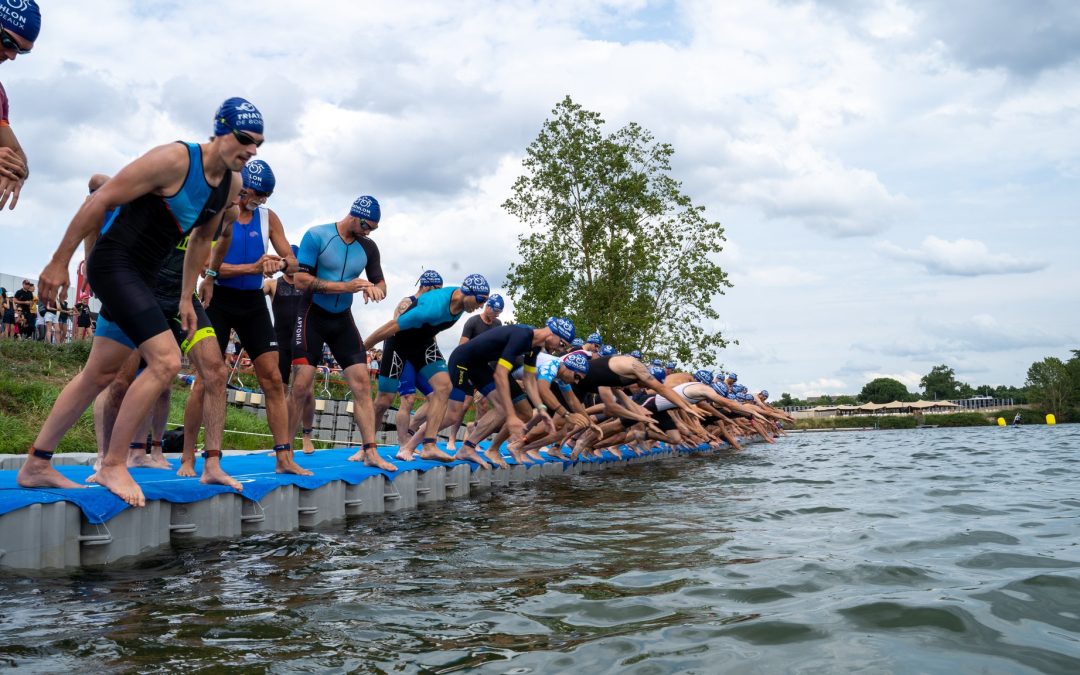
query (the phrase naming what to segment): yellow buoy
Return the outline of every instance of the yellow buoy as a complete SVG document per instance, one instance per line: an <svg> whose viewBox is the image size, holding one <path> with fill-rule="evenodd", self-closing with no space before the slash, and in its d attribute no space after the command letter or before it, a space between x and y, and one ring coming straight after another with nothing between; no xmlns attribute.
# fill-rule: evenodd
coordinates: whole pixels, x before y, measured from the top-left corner
<svg viewBox="0 0 1080 675"><path fill-rule="evenodd" d="M998 419L997 417L997 422L998 426L1006 426L1006 422L1004 418L1003 417L999 417Z"/></svg>
<svg viewBox="0 0 1080 675"><path fill-rule="evenodd" d="M1051 426L1056 425L1056 419L1055 415L1051 413L1046 415L1046 424Z"/></svg>

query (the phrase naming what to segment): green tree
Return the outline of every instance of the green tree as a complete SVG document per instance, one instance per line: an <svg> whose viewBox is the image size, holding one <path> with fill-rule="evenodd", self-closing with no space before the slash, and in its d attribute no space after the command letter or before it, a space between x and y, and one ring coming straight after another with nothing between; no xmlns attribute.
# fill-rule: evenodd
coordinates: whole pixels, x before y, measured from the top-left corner
<svg viewBox="0 0 1080 675"><path fill-rule="evenodd" d="M893 378L881 377L873 380L865 385L858 396L859 400L863 402L884 403L895 401L907 401L911 397L905 385Z"/></svg>
<svg viewBox="0 0 1080 675"><path fill-rule="evenodd" d="M598 329L606 341L625 351L637 348L649 354L708 365L716 362L716 351L727 344L720 331L708 328L719 317L711 302L732 284L715 260L725 238L719 222L710 222L670 175L671 145L655 141L651 133L634 122L607 134L600 114L583 109L568 96L557 104L523 159L524 173L515 182L504 209L530 226L530 231L519 238L521 261L512 265L507 280L518 321L537 324L551 315L569 315L582 333Z"/></svg>
<svg viewBox="0 0 1080 675"><path fill-rule="evenodd" d="M788 407L798 405L792 398L789 393L785 392L781 394L780 398L777 403L779 407Z"/></svg>
<svg viewBox="0 0 1080 675"><path fill-rule="evenodd" d="M858 400L854 396L846 395L840 395L834 398L833 403L837 405L854 405L858 404Z"/></svg>
<svg viewBox="0 0 1080 675"><path fill-rule="evenodd" d="M1061 359L1054 357L1048 357L1040 361L1032 364L1028 369L1026 383L1032 400L1045 406L1049 411L1061 414L1076 400L1073 382L1069 369Z"/></svg>
<svg viewBox="0 0 1080 675"><path fill-rule="evenodd" d="M920 385L927 399L940 400L954 399L958 397L961 384L956 379L954 369L943 364L933 367L929 373L921 378Z"/></svg>

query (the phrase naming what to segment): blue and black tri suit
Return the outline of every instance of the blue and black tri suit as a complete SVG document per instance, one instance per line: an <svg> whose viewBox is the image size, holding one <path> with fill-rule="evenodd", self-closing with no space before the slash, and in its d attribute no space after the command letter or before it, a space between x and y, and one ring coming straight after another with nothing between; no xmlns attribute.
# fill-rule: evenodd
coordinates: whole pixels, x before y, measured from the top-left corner
<svg viewBox="0 0 1080 675"><path fill-rule="evenodd" d="M189 164L185 182L175 194L165 197L148 193L120 207L115 216L108 221L87 262L87 279L103 306L100 317L113 324L137 346L170 328L168 319L155 297L156 276L165 259L194 228L215 221L226 207L233 174L227 171L217 186L208 185L205 176L200 145L186 142Z"/></svg>
<svg viewBox="0 0 1080 675"><path fill-rule="evenodd" d="M323 344L328 345L335 359L343 369L359 364L366 364L366 351L351 312L353 293L313 293L306 297L300 307L295 328L295 340L293 346L293 365L316 365L321 362ZM333 282L347 282L357 279L363 273L371 283L376 284L384 280L378 247L370 238L363 236L347 244L338 233L336 222L311 227L302 239L297 257L300 270L321 280Z"/></svg>
<svg viewBox="0 0 1080 675"><path fill-rule="evenodd" d="M227 347L230 334L234 329L249 357L253 360L264 353L277 351L279 344L262 289L263 275L258 273L216 279L213 300L206 311L215 330L223 355ZM230 247L223 260L224 264L241 265L257 262L268 250L269 211L261 207L254 210L248 223L233 222Z"/></svg>
<svg viewBox="0 0 1080 675"><path fill-rule="evenodd" d="M497 361L497 367L506 368L508 372L514 371L516 359L523 358L524 372L535 372L540 347L532 346L534 327L522 324L494 328L458 347L451 353L448 366L453 386L450 399L461 402L475 389L487 397L495 388L494 369L489 363Z"/></svg>
<svg viewBox="0 0 1080 675"><path fill-rule="evenodd" d="M398 332L385 342L383 359L385 376L380 373L379 382L379 392L398 392L399 382L404 376L406 365L411 365L416 380L429 381L436 372L447 372L446 362L438 347L435 336L454 325L462 315L462 311L452 312L450 308L453 294L459 287L445 287L431 290L418 297L412 297L410 306L397 317Z"/></svg>

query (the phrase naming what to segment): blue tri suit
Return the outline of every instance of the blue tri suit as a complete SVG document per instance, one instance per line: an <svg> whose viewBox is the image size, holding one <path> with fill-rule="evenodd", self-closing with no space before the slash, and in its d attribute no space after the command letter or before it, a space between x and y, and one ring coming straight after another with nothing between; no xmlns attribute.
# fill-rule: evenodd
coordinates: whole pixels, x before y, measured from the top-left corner
<svg viewBox="0 0 1080 675"><path fill-rule="evenodd" d="M336 361L344 369L354 365L366 365L366 351L351 312L353 293L314 293L305 297L298 314L293 347L293 365L315 365L320 362L324 342L329 347ZM368 281L374 284L384 280L378 246L368 237L362 236L347 244L338 233L336 222L311 227L302 239L297 257L300 271L325 281L346 282L354 280L365 274Z"/></svg>
<svg viewBox="0 0 1080 675"><path fill-rule="evenodd" d="M454 325L464 312L452 312L450 308L452 297L458 287L444 287L431 290L417 297L412 297L410 307L400 314L397 320L399 331L385 342L383 363L387 364L386 375L379 376L379 391L386 393L398 391L399 383L410 364L418 381L429 381L436 372L447 372L446 362L437 345L436 335Z"/></svg>

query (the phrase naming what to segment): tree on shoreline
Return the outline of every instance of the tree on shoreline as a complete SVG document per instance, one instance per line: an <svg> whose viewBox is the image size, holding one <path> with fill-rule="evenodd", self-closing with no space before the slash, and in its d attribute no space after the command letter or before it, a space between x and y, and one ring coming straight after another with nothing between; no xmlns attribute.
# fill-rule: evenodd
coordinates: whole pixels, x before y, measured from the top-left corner
<svg viewBox="0 0 1080 675"><path fill-rule="evenodd" d="M532 227L530 232L519 237L521 262L513 264L507 277L518 320L537 325L554 313L571 317L583 334L599 329L605 341L625 351L634 349L668 358L711 365L726 342L720 331L706 327L720 318L711 301L732 284L715 260L725 240L721 224L707 220L703 209L681 192L681 184L670 176L673 147L656 141L650 132L633 122L611 133L604 133L601 115L584 109L568 96L557 104L523 159L524 173L514 182L512 196L502 204L507 211Z"/></svg>
<svg viewBox="0 0 1080 675"><path fill-rule="evenodd" d="M883 404L895 401L908 401L911 397L905 385L894 378L881 377L873 380L866 384L858 396L859 401Z"/></svg>

